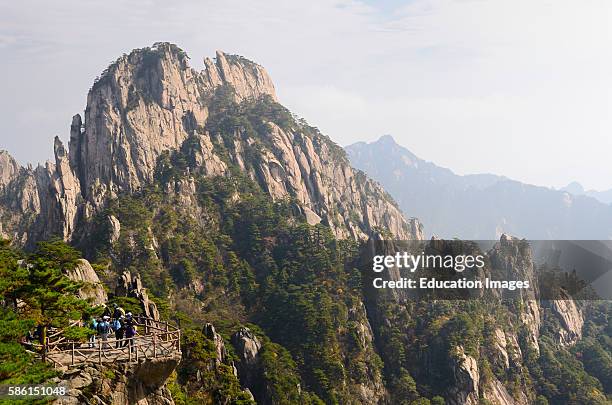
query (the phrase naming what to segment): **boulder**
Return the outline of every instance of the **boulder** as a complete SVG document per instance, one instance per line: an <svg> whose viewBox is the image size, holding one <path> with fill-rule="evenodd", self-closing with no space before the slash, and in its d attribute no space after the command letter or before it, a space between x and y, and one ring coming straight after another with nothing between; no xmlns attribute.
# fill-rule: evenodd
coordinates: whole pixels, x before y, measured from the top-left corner
<svg viewBox="0 0 612 405"><path fill-rule="evenodd" d="M100 305L106 303L108 297L103 285L95 271L89 262L84 259L79 259L76 267L72 270L67 271L66 274L71 280L84 283L84 285L79 289L78 296L83 299L87 300L94 305Z"/></svg>
<svg viewBox="0 0 612 405"><path fill-rule="evenodd" d="M261 385L262 378L261 374L262 372L260 360L260 351L262 347L261 343L257 337L250 329L243 327L231 336L231 341L239 360L236 366L239 378L242 386L251 390L257 396L264 396L265 389Z"/></svg>
<svg viewBox="0 0 612 405"><path fill-rule="evenodd" d="M132 276L129 271L124 271L118 280L115 290L115 296L131 297L139 300L142 310L142 314L154 320L159 320L160 318L159 312L156 304L149 299L147 290L142 286L142 282L139 275Z"/></svg>

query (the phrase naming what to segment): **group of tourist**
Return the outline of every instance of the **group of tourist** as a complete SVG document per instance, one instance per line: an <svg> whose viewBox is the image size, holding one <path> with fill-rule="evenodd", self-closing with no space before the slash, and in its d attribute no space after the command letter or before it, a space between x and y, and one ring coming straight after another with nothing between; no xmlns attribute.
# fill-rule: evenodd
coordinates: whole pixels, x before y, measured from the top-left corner
<svg viewBox="0 0 612 405"><path fill-rule="evenodd" d="M114 309L112 313L108 307L106 307L101 317L97 318L95 317L91 319L90 328L95 332L90 336L89 343L89 347L92 348L96 346L96 338L101 339L103 349L108 349L111 347L108 343L109 336L114 333L116 341L115 348L125 347L129 344L132 349L134 342L134 338L137 332L137 328L136 321L131 312L125 312L125 310L116 304L114 304Z"/></svg>

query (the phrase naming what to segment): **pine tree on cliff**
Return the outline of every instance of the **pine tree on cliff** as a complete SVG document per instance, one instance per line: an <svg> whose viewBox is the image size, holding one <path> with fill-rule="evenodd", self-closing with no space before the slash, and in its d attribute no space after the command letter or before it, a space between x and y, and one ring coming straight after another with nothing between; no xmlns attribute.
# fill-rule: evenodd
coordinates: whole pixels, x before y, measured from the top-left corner
<svg viewBox="0 0 612 405"><path fill-rule="evenodd" d="M4 308L8 307L17 308L17 301L19 297L19 291L27 284L27 270L18 264L19 257L16 251L10 247L10 240L0 240L0 300Z"/></svg>
<svg viewBox="0 0 612 405"><path fill-rule="evenodd" d="M77 251L60 240L51 240L53 241L39 243L37 251L28 259L28 282L22 289L22 294L20 298L24 300L32 319L35 319L41 328L41 341L45 345L47 336L47 331L50 326L66 327L72 319L80 319L81 313L89 307L86 301L78 298L76 294L82 285L71 280L64 274L64 270L75 267L79 256Z"/></svg>

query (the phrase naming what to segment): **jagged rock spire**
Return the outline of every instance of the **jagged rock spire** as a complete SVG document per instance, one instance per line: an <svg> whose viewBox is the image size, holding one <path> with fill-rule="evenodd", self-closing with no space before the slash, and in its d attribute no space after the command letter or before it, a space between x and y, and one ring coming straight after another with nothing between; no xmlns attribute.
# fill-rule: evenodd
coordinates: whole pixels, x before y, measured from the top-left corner
<svg viewBox="0 0 612 405"><path fill-rule="evenodd" d="M19 174L20 166L12 156L6 151L0 149L0 189L4 188L7 185Z"/></svg>
<svg viewBox="0 0 612 405"><path fill-rule="evenodd" d="M421 238L419 223L407 223L397 207L379 185L351 168L341 149L315 130L306 131L295 122L291 127L262 116L262 121L269 133L256 135L265 137L265 147L257 150L259 157L255 159L248 154L252 144L264 142L235 131L233 144L223 146L224 152L218 148L219 133L209 134L206 130L210 112L214 107L216 91L222 86L232 88L236 102L267 97L276 100L275 88L268 74L261 66L242 57L217 51L215 60L205 59L203 72L189 68L189 57L179 48L169 43L159 43L150 48L138 49L121 57L107 68L90 89L84 116L76 114L71 122L69 152L57 137L54 145L55 161L25 173L15 192L26 196L27 203L19 205L37 207L29 213L22 209L14 209L14 223L9 226L21 238L32 241L58 234L67 240L71 239L80 222L86 222L105 207L108 200L121 194L135 192L152 181L159 158L163 153L178 150L189 137L195 137L197 147L193 154L200 173L210 176L226 175L230 165L235 165L258 184L274 199L294 198L297 202L297 212L301 212L311 224L322 222L330 227L338 238L367 238L372 229L386 229L397 239ZM0 172L4 183L13 177L14 169ZM24 226L20 221L26 214L35 221ZM185 181L181 192L190 193L193 188Z"/></svg>

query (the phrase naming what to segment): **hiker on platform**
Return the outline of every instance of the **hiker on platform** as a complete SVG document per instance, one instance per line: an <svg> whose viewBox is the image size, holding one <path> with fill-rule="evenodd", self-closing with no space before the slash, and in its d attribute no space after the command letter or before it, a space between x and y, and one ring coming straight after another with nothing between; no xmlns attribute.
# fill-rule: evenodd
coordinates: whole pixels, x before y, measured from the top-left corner
<svg viewBox="0 0 612 405"><path fill-rule="evenodd" d="M132 351L134 347L134 340L136 333L136 323L131 313L129 311L126 315L125 322L125 338L128 339L129 344L130 348L130 351Z"/></svg>
<svg viewBox="0 0 612 405"><path fill-rule="evenodd" d="M97 324L97 331L100 336L104 350L111 347L108 344L108 336L111 330L111 327L109 322L110 318L109 316L103 316L102 321Z"/></svg>
<svg viewBox="0 0 612 405"><path fill-rule="evenodd" d="M22 340L22 344L23 344L31 350L33 346L32 345L32 344L35 339L35 338L31 331L29 330L28 330L26 335L24 336Z"/></svg>
<svg viewBox="0 0 612 405"><path fill-rule="evenodd" d="M111 315L111 311L110 309L106 304L102 304L104 308L104 310L102 316L103 317L109 317L109 319Z"/></svg>
<svg viewBox="0 0 612 405"><path fill-rule="evenodd" d="M117 304L115 304L117 303L113 304L114 309L113 314L113 319L117 320L125 316L125 310Z"/></svg>
<svg viewBox="0 0 612 405"><path fill-rule="evenodd" d="M33 337L42 345L46 344L45 343L43 340L43 335L44 337L43 330L43 326L39 324L35 329Z"/></svg>
<svg viewBox="0 0 612 405"><path fill-rule="evenodd" d="M119 316L121 317L115 319L112 323L112 328L115 333L116 342L115 347L115 348L119 348L123 346L122 338L123 339L124 338L125 330L124 323L125 325L125 317L123 316Z"/></svg>
<svg viewBox="0 0 612 405"><path fill-rule="evenodd" d="M92 317L90 322L89 323L89 327L93 332L89 337L89 341L88 346L91 348L95 347L96 339L97 327L99 320L98 320L94 317Z"/></svg>

